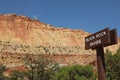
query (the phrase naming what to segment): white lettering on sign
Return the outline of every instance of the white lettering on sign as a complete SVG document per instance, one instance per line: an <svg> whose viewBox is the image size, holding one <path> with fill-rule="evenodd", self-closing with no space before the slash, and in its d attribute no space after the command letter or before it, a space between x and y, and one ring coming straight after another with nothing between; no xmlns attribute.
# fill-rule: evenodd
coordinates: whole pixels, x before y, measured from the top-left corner
<svg viewBox="0 0 120 80"><path fill-rule="evenodd" d="M87 42L94 40L94 39L102 37L106 35L107 34L106 31L104 31L95 35L85 39L86 43Z"/></svg>
<svg viewBox="0 0 120 80"><path fill-rule="evenodd" d="M85 47L86 51L88 49L94 49L98 46L106 46L110 44L112 40L110 40L111 34L111 30L110 32L109 28L106 28L98 32L92 34L86 37L85 38Z"/></svg>
<svg viewBox="0 0 120 80"><path fill-rule="evenodd" d="M86 38L86 42L90 41L95 39L95 36L90 36L92 37Z"/></svg>
<svg viewBox="0 0 120 80"><path fill-rule="evenodd" d="M101 40L99 40L101 39L97 40L93 42L90 43L90 46L94 46L95 45L101 44Z"/></svg>
<svg viewBox="0 0 120 80"><path fill-rule="evenodd" d="M106 32L105 31L97 34L96 33L96 38L102 37L102 36L106 35Z"/></svg>

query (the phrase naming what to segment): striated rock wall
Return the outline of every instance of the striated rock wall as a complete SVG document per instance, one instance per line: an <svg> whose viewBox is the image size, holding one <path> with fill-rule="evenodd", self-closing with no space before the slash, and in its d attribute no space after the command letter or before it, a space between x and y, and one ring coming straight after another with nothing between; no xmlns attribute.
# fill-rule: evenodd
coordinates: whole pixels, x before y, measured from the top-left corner
<svg viewBox="0 0 120 80"><path fill-rule="evenodd" d="M90 53L92 52L88 51L88 52L84 50L85 45L84 42L84 37L89 35L91 34L82 30L73 30L65 28L58 28L51 25L48 25L39 21L40 20L32 19L30 18L25 16L13 14L1 14L0 17L0 38L1 44L5 42L10 42L8 43L15 47L16 46L24 45L32 47L30 50L35 51L36 49L33 50L33 47L38 46L50 47L49 49L51 49L51 47L59 47L61 49L63 49L65 47L67 48L68 46L68 50L72 49L69 47L71 47L75 50L79 51L81 49L81 52L76 52L81 54ZM108 47L106 48L109 49L112 51L115 51L120 45L120 39L118 39L118 42L119 44ZM10 46L6 46L7 50L8 52L10 48L9 48ZM18 48L17 47L16 51L20 52ZM55 53L61 53L57 51L58 49L56 48L57 50L56 50L57 52ZM69 53L64 51L64 50L61 50L65 52L62 53ZM49 52L51 52L55 51L55 49ZM75 52L76 51L73 51L73 55ZM5 45L0 45L3 46ZM79 46L79 50L78 49Z"/></svg>
<svg viewBox="0 0 120 80"><path fill-rule="evenodd" d="M0 64L3 64L9 67L11 67L20 66L24 64L24 58L26 54L35 54L33 55L41 54L46 55L55 61L61 64L61 65L66 64L64 65L80 64L91 63L89 62L95 61L95 54L93 58L87 62L85 62L87 58L88 57L81 56L84 54L88 55L89 59L91 59L90 58L89 54L93 54L95 52L90 50L88 51L87 52L84 48L84 37L88 35L89 35L89 33L82 30L73 30L65 28L61 28L55 27L51 25L48 25L39 21L39 20L29 18L29 17L13 14L2 14L4 15L0 15ZM82 60L83 58L83 62Z"/></svg>
<svg viewBox="0 0 120 80"><path fill-rule="evenodd" d="M28 17L23 16L14 14L7 14L3 15L0 15L0 41L4 43L4 41L9 42L9 44L18 46L22 45L35 46L43 46L58 47L56 46L60 47L77 47L84 48L84 37L88 35L89 35L89 33L82 30L73 30L65 28L57 28L50 25L48 25L39 21L39 20L32 19ZM9 50L8 47L7 50ZM72 48L68 48L70 49ZM78 51L77 53L79 53Z"/></svg>
<svg viewBox="0 0 120 80"><path fill-rule="evenodd" d="M85 50L84 37L85 37L91 34L82 30L70 30L72 29L54 27L54 26L43 23L38 20L29 18L25 16L13 14L1 14L0 17L0 63L13 65L17 64L17 65L21 64L22 65L24 61L23 60L23 59L25 55L23 54L40 54L49 55L53 59L59 63L62 64L69 64L67 65L76 64L88 64L94 62L96 62L96 58L95 51L89 50ZM113 51L115 51L120 45L120 39L118 39L119 43L116 45L115 45L108 47L107 48ZM52 54L54 55L51 55Z"/></svg>

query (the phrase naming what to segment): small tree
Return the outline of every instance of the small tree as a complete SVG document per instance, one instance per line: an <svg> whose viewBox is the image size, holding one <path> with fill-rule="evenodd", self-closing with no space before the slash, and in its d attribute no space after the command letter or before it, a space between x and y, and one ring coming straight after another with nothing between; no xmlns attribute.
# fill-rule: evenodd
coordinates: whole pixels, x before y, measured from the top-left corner
<svg viewBox="0 0 120 80"><path fill-rule="evenodd" d="M27 59L27 64L30 68L28 71L27 78L28 76L28 80L51 80L53 78L59 67L58 66L55 62L52 61L39 56L32 56L34 55L28 57L27 55L28 58Z"/></svg>

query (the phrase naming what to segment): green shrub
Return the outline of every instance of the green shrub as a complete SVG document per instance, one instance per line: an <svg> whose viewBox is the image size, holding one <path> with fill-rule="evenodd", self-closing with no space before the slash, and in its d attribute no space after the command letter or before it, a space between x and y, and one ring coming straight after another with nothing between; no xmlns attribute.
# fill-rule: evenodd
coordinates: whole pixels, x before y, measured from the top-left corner
<svg viewBox="0 0 120 80"><path fill-rule="evenodd" d="M0 80L5 80L6 79L4 75L3 74L3 73L6 69L6 67L2 65L0 65Z"/></svg>
<svg viewBox="0 0 120 80"><path fill-rule="evenodd" d="M107 80L119 80L120 78L120 49L119 47L115 54L111 54L113 53L108 50L107 52L106 50L106 74Z"/></svg>
<svg viewBox="0 0 120 80"><path fill-rule="evenodd" d="M33 55L32 58L29 60L28 58L27 64L30 68L30 70L28 70L28 75L27 73L28 80L51 80L54 76L59 67L58 66L56 63L50 60L37 56L34 57Z"/></svg>
<svg viewBox="0 0 120 80"><path fill-rule="evenodd" d="M28 74L24 71L18 71L14 70L14 72L13 70L11 74L8 78L8 80L26 80L26 74Z"/></svg>
<svg viewBox="0 0 120 80"><path fill-rule="evenodd" d="M78 65L74 65L70 67L67 66L61 67L59 71L58 71L56 75L57 77L57 79L55 80L96 80L96 76L93 71L93 68L90 66L84 66Z"/></svg>

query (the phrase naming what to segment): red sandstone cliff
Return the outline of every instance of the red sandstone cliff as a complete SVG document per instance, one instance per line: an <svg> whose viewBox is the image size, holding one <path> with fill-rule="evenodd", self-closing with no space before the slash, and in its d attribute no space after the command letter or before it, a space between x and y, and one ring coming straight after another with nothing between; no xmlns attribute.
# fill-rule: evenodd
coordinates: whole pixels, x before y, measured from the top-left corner
<svg viewBox="0 0 120 80"><path fill-rule="evenodd" d="M4 64L8 66L12 66L13 67L17 65L21 65L24 63L23 59L25 56L24 52L25 53L30 54L45 54L56 61L61 64L83 64L91 64L94 62L96 62L96 55L92 53L95 53L95 51L87 50L85 50L84 41L84 37L85 37L91 34L82 30L73 30L65 28L59 28L43 23L38 20L29 18L29 17L13 14L2 14L4 15L0 15L0 63ZM115 51L120 45L120 38L118 41L119 44L108 47L110 50ZM55 54L53 55L48 55L50 54Z"/></svg>
<svg viewBox="0 0 120 80"><path fill-rule="evenodd" d="M73 46L77 45L78 47L78 45L83 47L84 45L85 44L81 44L81 42L83 43L84 40L83 39L85 36L89 34L89 33L86 32L81 30L73 30L62 28L56 28L50 25L45 24L37 20L32 19L28 17L15 15L16 14L7 14L3 15L0 15L0 38L4 40L8 40L10 41L15 40L15 41L17 40L28 43L32 43L36 44L49 46L50 45L54 46L58 45L65 46Z"/></svg>
<svg viewBox="0 0 120 80"><path fill-rule="evenodd" d="M2 14L4 15L0 15L0 41L2 47L0 49L4 49L0 51L9 52L16 52L39 53L37 52L41 51L40 53L59 53L73 53L73 54L77 53L81 54L90 53L94 53L89 51L84 50L84 37L88 35L89 35L89 33L82 30L73 30L65 28L60 28L54 27L50 25L48 25L39 21L39 20L29 18L29 17L13 14ZM109 49L117 49L119 45L115 46L113 46L114 48L109 47ZM42 48L39 46L46 46L47 49ZM9 46L6 45L10 44L9 45ZM25 47L28 46L30 47ZM22 44L22 48L21 46Z"/></svg>

